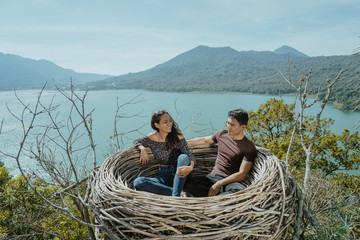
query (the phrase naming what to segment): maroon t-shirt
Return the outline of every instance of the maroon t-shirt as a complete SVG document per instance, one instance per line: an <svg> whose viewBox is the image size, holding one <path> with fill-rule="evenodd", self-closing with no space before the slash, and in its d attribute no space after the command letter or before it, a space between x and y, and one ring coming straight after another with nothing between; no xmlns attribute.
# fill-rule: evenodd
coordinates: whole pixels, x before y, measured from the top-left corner
<svg viewBox="0 0 360 240"><path fill-rule="evenodd" d="M245 136L242 140L236 140L230 135L229 135L227 130L223 130L216 133L211 137L213 141L218 144L218 152L216 162L211 174L218 174L222 176L226 177L235 173L239 171L242 161L247 161L254 162L257 152L255 145Z"/></svg>

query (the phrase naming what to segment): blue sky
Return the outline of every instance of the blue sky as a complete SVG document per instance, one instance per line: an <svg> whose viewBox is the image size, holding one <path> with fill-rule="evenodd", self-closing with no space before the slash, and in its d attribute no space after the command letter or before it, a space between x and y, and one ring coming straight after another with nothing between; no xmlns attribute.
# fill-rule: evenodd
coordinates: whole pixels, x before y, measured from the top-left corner
<svg viewBox="0 0 360 240"><path fill-rule="evenodd" d="M229 46L239 51L272 51L283 45L288 45L310 56L349 55L360 46L360 0L304 0L300 1L284 0L185 0L178 1L166 0L27 0L0 0L0 52L14 54L35 59L47 59L64 68L70 68L78 72L99 73L117 75L149 69L199 45L218 47Z"/></svg>

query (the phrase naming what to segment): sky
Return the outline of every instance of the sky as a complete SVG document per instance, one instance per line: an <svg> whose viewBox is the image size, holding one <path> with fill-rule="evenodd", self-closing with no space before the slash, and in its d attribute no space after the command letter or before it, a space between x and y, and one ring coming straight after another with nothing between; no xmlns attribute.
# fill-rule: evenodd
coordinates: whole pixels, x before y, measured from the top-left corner
<svg viewBox="0 0 360 240"><path fill-rule="evenodd" d="M215 47L231 47L238 51L272 51L284 45L288 45L310 56L350 55L360 47L360 0L255 0L184 0L178 1L166 0L0 0L0 53L14 54L33 59L46 59L64 68L69 68L82 73L93 73L118 75L143 71L165 62L200 45Z"/></svg>

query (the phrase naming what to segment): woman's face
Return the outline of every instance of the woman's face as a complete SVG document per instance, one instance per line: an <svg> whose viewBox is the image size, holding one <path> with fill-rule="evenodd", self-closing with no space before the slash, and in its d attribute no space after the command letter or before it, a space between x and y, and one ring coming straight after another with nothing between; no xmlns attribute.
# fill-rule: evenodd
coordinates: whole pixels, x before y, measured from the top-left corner
<svg viewBox="0 0 360 240"><path fill-rule="evenodd" d="M159 132L170 133L172 130L173 123L169 115L165 113L166 114L161 115L159 123L155 123L155 125L159 130Z"/></svg>

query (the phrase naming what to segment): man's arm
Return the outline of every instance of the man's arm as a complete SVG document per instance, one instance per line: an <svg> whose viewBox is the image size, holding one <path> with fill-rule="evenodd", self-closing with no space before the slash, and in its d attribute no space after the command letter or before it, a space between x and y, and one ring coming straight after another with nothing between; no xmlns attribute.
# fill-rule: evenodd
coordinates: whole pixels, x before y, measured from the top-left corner
<svg viewBox="0 0 360 240"><path fill-rule="evenodd" d="M211 136L207 136L205 137L200 137L187 140L188 145L200 145L211 144L216 143L212 140Z"/></svg>
<svg viewBox="0 0 360 240"><path fill-rule="evenodd" d="M235 182L241 181L241 180L245 179L245 178L251 169L253 165L253 163L249 161L242 161L239 171L219 181L212 185L213 186L209 189L208 196L214 196L218 194L222 186Z"/></svg>

